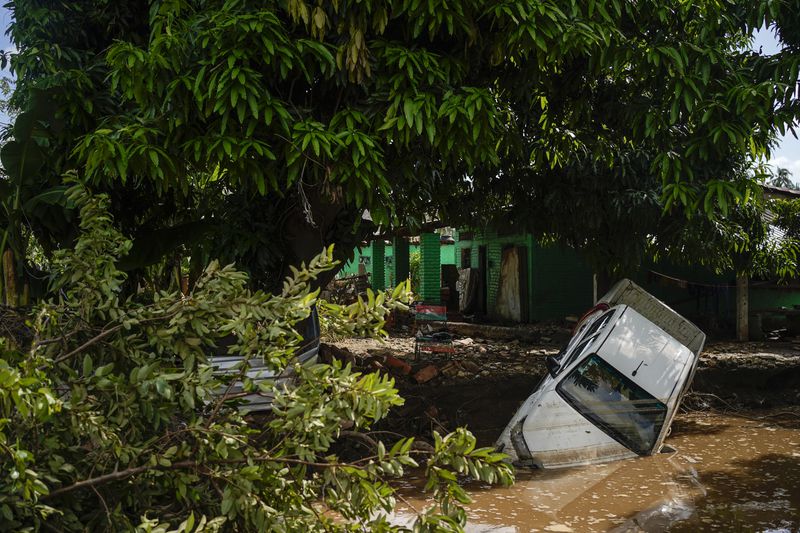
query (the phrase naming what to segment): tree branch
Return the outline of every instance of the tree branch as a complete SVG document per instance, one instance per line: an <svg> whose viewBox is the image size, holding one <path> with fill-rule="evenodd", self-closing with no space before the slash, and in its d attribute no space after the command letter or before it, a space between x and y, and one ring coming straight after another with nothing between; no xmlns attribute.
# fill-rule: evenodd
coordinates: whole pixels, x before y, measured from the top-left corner
<svg viewBox="0 0 800 533"><path fill-rule="evenodd" d="M88 340L78 347L65 354L59 356L53 360L53 363L58 364L80 353L92 345L100 341L123 328L123 324L119 324L109 329L104 330L94 337ZM140 326L147 323L160 321L171 318L177 314L179 310L175 310L175 311L161 316L144 319L137 321L136 325ZM39 370L44 370L46 367L40 367Z"/></svg>
<svg viewBox="0 0 800 533"><path fill-rule="evenodd" d="M114 333L123 327L120 323L119 325L115 326L110 329L102 331L101 333L90 339L77 348L56 358L53 362L57 364L64 361L81 352L90 346L100 341L106 337Z"/></svg>
<svg viewBox="0 0 800 533"><path fill-rule="evenodd" d="M94 487L111 482L122 480L135 475L149 471L160 471L198 468L210 464L226 465L246 463L250 461L257 462L275 462L325 468L347 467L359 469L364 469L357 464L345 463L323 463L284 457L261 456L259 457L247 457L236 459L206 461L202 464L192 460L182 461L173 463L168 466L158 465L144 465L110 473L80 481L57 489L42 497L43 500L50 499L77 490Z"/></svg>

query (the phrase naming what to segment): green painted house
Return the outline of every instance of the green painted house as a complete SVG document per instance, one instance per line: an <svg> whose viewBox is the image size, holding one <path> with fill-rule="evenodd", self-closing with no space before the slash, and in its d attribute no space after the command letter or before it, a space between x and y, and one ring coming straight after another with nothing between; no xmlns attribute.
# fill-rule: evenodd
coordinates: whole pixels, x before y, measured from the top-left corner
<svg viewBox="0 0 800 533"><path fill-rule="evenodd" d="M568 316L579 316L593 305L603 288L597 286L593 270L575 249L556 246L542 246L529 234L502 234L491 230L455 231L452 239L446 239L435 233L424 233L412 239L396 238L390 241L377 240L356 250L354 258L342 269L341 277L357 274L359 270L369 274L373 288L388 288L409 277L409 254L419 251L421 257L418 290L420 297L428 303L444 303L442 287L448 285L451 297L458 289L470 293L464 313L502 322L533 322L547 320L561 320ZM627 276L707 331L733 331L737 321L736 277L732 273L720 275L698 266L693 267L649 263ZM755 329L770 330L786 326L792 315L781 310L800 305L800 283L778 284L769 280L752 280L748 288L750 316L754 317ZM447 302L451 309L459 309L458 297ZM460 274L472 287L453 282ZM465 269L472 272L465 277ZM800 311L797 324L800 329Z"/></svg>
<svg viewBox="0 0 800 533"><path fill-rule="evenodd" d="M461 231L456 234L456 263L459 269L475 268L479 279L475 313L503 321L520 322L561 319L567 316L579 316L592 306L597 296L601 296L593 271L576 250L557 246L542 246L529 234L502 235L490 230L478 231ZM700 326L710 331L733 331L736 325L736 277L734 273L718 274L699 266L680 266L663 263L645 263L637 272L627 275L651 293ZM772 280L751 280L748 289L749 313L755 319L753 333L760 329L767 331L787 326L794 306L800 306L800 283L779 284Z"/></svg>
<svg viewBox="0 0 800 533"><path fill-rule="evenodd" d="M344 265L337 277L342 278L363 273L370 275L370 284L375 289L391 288L409 277L411 254L420 253L419 280L419 291L424 300L438 303L441 292L441 273L442 265L456 265L456 248L454 242L435 233L425 233L411 239L396 238L391 241L375 240L355 249L353 259Z"/></svg>
<svg viewBox="0 0 800 533"><path fill-rule="evenodd" d="M582 312L593 304L593 272L579 257L573 249L540 246L530 234L500 235L493 231L460 232L456 235L456 264L460 269L469 268L477 269L478 283L476 313L516 322L528 322L558 318Z"/></svg>

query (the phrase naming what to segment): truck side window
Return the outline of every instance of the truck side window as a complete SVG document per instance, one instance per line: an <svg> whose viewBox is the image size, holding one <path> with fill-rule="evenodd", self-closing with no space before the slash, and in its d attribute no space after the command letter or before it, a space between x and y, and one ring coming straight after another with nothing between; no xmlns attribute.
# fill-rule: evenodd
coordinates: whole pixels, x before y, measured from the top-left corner
<svg viewBox="0 0 800 533"><path fill-rule="evenodd" d="M584 334L582 340L571 350L561 368L565 368L582 355L599 334L600 330L610 321L614 313L614 310L609 310L593 322L588 328Z"/></svg>
<svg viewBox="0 0 800 533"><path fill-rule="evenodd" d="M667 410L666 406L597 355L593 353L585 359L560 382L556 389L560 396L591 422L617 441L638 454L643 455L650 452L661 430Z"/></svg>

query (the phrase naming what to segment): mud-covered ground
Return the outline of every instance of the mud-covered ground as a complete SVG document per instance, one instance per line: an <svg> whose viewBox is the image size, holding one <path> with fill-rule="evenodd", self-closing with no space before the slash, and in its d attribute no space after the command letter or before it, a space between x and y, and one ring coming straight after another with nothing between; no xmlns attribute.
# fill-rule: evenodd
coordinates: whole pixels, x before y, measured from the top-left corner
<svg viewBox="0 0 800 533"><path fill-rule="evenodd" d="M505 340L494 340L474 335L456 335L455 354L424 354L414 360L414 339L409 331L398 332L385 341L349 339L333 343L336 352L366 370L380 370L394 375L405 405L394 410L379 429L426 438L433 429L444 432L466 425L478 438L480 445L491 445L519 405L535 388L546 371L544 364L546 355L555 355L569 338L570 329L558 325L548 324L526 328L522 336L526 341L514 340L508 331L500 332ZM796 406L800 405L800 339L794 342L712 343L703 352L693 384L692 393L684 402L685 409L711 411L754 411L779 407L800 414Z"/></svg>

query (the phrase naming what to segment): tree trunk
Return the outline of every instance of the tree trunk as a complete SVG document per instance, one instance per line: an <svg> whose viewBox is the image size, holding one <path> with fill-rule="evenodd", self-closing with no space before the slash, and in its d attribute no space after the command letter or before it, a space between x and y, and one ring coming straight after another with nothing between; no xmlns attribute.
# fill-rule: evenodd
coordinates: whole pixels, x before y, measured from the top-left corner
<svg viewBox="0 0 800 533"><path fill-rule="evenodd" d="M8 247L4 252L2 258L4 278L6 306L15 307L18 305L18 300L16 282L16 277L14 265L14 256L13 251Z"/></svg>
<svg viewBox="0 0 800 533"><path fill-rule="evenodd" d="M747 275L737 275L736 286L737 341L749 341L749 288L749 280Z"/></svg>
<svg viewBox="0 0 800 533"><path fill-rule="evenodd" d="M30 284L26 281L23 286L22 292L20 298L19 305L22 307L28 307L30 304Z"/></svg>

